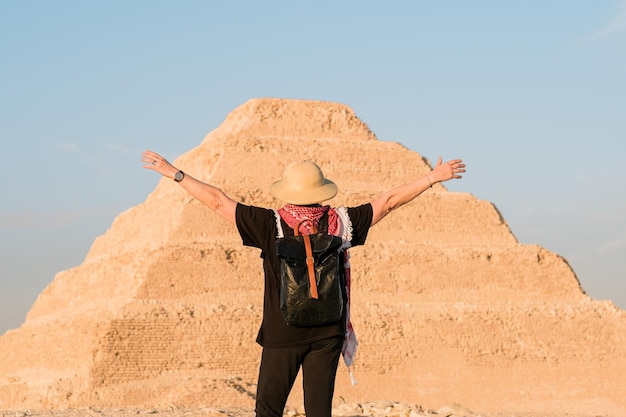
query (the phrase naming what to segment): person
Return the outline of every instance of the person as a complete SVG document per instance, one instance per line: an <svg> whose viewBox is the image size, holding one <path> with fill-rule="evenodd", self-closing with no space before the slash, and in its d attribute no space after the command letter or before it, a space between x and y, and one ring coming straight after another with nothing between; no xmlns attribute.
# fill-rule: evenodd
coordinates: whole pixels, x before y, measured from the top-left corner
<svg viewBox="0 0 626 417"><path fill-rule="evenodd" d="M460 158L443 163L441 157L430 172L406 184L394 188L368 203L353 207L331 207L322 203L334 197L338 191L337 185L325 177L319 167L312 161L297 161L286 166L282 179L270 185L270 194L286 204L277 210L247 205L235 201L218 188L192 177L170 163L158 153L148 150L141 154L144 167L174 180L195 198L236 226L244 245L261 249L264 273L264 296L262 320L256 341L262 346L255 409L257 417L281 417L288 397L298 373L302 369L305 410L307 417L330 417L338 362L342 352L347 365L351 363L356 347L354 330L349 320L349 299L345 321L312 327L288 326L282 316L279 307L280 265L274 244L280 227L285 235L305 218L316 224L324 214L328 215L328 233L341 236L346 248L344 259L348 259L348 248L364 244L369 230L393 211L416 198L435 183L461 178L466 166ZM347 293L349 297L350 277L349 260L345 264ZM311 226L305 222L299 232L307 234ZM282 229L281 220L290 227Z"/></svg>

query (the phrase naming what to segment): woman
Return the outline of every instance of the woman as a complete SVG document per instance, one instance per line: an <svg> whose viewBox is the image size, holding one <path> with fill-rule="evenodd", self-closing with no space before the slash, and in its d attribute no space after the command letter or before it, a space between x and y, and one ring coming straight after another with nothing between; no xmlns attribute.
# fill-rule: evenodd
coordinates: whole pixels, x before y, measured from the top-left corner
<svg viewBox="0 0 626 417"><path fill-rule="evenodd" d="M391 212L414 199L435 183L460 178L466 166L459 158L442 164L441 156L431 172L407 184L394 188L371 202L357 207L343 207L333 208L320 204L334 197L338 190L333 182L325 178L320 168L312 161L298 161L287 166L282 179L271 186L270 193L286 204L278 210L249 206L236 202L219 189L185 174L157 153L148 150L141 155L144 166L176 181L195 198L236 226L244 245L261 249L265 279L263 318L256 341L263 347L256 396L256 415L262 417L268 416L281 417L288 397L300 368L303 373L304 405L307 417L331 417L335 379L339 357L343 353L346 364L350 365L356 348L356 341L349 319L349 300L346 322L342 320L327 325L312 327L288 326L282 316L279 302L280 266L275 247L276 238L280 229L286 234L294 232L280 226L283 220L292 230L304 219L309 219L316 226L322 216L328 215L328 233L341 237L347 252L347 248L364 244L369 230ZM310 225L304 222L299 230L303 234L309 234ZM345 273L349 296L349 262L345 262Z"/></svg>

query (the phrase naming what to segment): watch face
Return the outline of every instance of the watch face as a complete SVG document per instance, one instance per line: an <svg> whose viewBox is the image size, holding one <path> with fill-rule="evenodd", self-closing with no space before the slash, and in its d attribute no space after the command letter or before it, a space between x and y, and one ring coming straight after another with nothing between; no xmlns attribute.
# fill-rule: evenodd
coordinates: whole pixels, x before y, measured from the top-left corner
<svg viewBox="0 0 626 417"><path fill-rule="evenodd" d="M184 177L184 175L182 171L178 171L175 175L174 179L178 182L182 181L182 180Z"/></svg>

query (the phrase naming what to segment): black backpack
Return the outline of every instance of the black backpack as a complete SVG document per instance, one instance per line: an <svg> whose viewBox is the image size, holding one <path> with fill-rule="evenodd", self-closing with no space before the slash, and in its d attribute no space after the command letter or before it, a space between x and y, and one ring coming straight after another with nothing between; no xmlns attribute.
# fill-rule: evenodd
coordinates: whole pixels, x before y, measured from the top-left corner
<svg viewBox="0 0 626 417"><path fill-rule="evenodd" d="M346 294L345 287L344 255L341 237L327 234L328 224L328 216L326 212L320 220L318 232L311 220L305 219L294 229L294 235L276 238L276 252L280 262L280 308L287 325L294 326L317 326L335 323L342 319ZM313 233L309 235L299 235L299 226L306 222L310 222ZM291 228L281 219L283 230Z"/></svg>

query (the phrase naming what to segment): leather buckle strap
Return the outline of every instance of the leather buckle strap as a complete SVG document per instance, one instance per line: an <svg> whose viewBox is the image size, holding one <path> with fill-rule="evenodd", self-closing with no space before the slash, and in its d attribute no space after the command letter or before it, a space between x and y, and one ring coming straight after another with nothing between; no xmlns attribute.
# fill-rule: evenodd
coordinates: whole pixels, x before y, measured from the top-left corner
<svg viewBox="0 0 626 417"><path fill-rule="evenodd" d="M306 255L306 260L308 271L310 286L311 297L315 299L319 299L317 288L314 266L314 260L312 252L311 244L310 239L308 235L303 235L304 240Z"/></svg>
<svg viewBox="0 0 626 417"><path fill-rule="evenodd" d="M306 255L306 262L308 271L310 286L311 297L315 299L319 299L317 288L316 278L315 277L314 260L312 252L312 248L310 238L308 235L302 235L304 240L305 249ZM312 233L317 233L317 229L312 221L308 219L303 219L305 220L300 221L294 230L294 236L298 236L300 226L305 222L310 222Z"/></svg>

